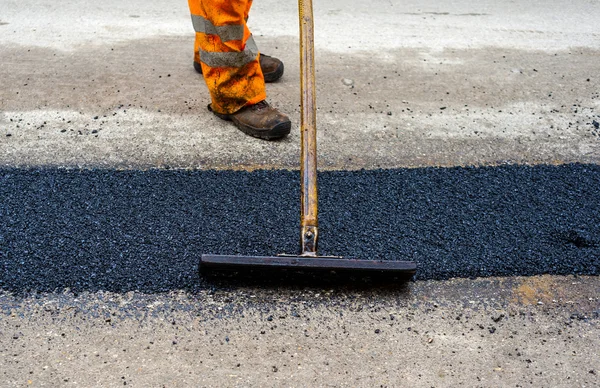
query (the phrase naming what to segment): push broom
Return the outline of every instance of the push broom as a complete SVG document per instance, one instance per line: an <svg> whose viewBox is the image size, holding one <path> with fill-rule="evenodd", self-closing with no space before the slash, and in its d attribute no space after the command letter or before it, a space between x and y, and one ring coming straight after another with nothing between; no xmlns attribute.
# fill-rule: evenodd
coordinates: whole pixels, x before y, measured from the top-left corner
<svg viewBox="0 0 600 388"><path fill-rule="evenodd" d="M284 270L288 272L315 273L332 273L338 275L349 275L353 277L365 275L374 276L382 275L405 279L416 273L416 263L412 261L380 260L371 260L336 257L325 257L316 255L319 235L318 226L316 123L315 65L314 56L314 32L312 0L299 0L300 48L301 116L301 245L299 255L259 256L202 255L199 264L200 273L220 271L236 271L240 272L266 270Z"/></svg>

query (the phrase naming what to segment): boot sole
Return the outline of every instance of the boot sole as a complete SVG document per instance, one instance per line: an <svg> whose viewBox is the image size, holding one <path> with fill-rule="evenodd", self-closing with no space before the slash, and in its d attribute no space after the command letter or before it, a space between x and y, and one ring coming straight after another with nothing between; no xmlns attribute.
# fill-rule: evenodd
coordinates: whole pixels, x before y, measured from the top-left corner
<svg viewBox="0 0 600 388"><path fill-rule="evenodd" d="M276 70L270 73L263 73L264 79L266 83L271 83L275 82L281 78L284 72L284 66L282 62L277 68ZM200 64L194 61L193 62L194 68L197 73L202 74L202 68Z"/></svg>
<svg viewBox="0 0 600 388"><path fill-rule="evenodd" d="M218 113L212 110L210 103L207 109L218 117L226 121L231 121L236 127L247 135L265 140L274 140L282 138L288 135L291 130L291 121L283 122L278 124L270 130L259 129L243 123L236 119L234 115Z"/></svg>

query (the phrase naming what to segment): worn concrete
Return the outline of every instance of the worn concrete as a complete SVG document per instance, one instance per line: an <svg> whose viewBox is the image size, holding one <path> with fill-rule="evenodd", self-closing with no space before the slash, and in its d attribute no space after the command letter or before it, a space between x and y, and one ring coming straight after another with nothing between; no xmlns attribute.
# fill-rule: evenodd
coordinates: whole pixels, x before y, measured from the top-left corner
<svg viewBox="0 0 600 388"><path fill-rule="evenodd" d="M600 340L598 324L600 283L598 278L574 277L555 278L545 277L414 283L400 290L296 289L270 289L240 288L229 290L208 290L195 295L177 292L153 295L135 293L117 294L102 292L74 295L70 293L16 297L0 293L2 316L0 322L0 377L9 386L93 386L240 387L310 386L361 387L384 386L436 387L459 386L486 387L592 387L600 385Z"/></svg>
<svg viewBox="0 0 600 388"><path fill-rule="evenodd" d="M447 48L476 48L489 46L533 50L562 50L577 46L600 48L598 27L591 17L598 14L600 6L596 1L578 0L567 3L559 0L515 1L503 4L493 0L483 0L476 3L455 1L411 0L404 1L376 0L370 2L331 0L326 2L314 1L316 32L316 46L337 52L379 51L381 56L386 56L386 50L404 47L440 49ZM0 26L6 31L0 38L1 44L32 45L69 51L82 46L131 41L157 36L189 36L191 28L188 9L186 2L150 0L143 3L110 1L92 5L82 0L56 2L3 0L3 12L0 18ZM298 33L297 1L262 0L254 2L249 23L255 36L296 37Z"/></svg>
<svg viewBox="0 0 600 388"><path fill-rule="evenodd" d="M346 169L499 164L504 162L527 163L600 162L600 78L596 69L600 46L598 24L583 22L589 14L600 13L598 3L574 2L566 11L560 2L519 4L520 14L499 5L485 4L472 11L448 12L449 5L399 4L382 1L350 17L340 1L318 12L317 34L318 106L320 166L325 169ZM269 144L243 136L234 127L215 118L205 109L209 98L202 80L191 67L192 31L183 2L172 9L163 3L150 4L145 13L135 11L130 3L111 8L100 7L92 15L77 9L77 2L49 6L44 21L36 19L47 33L31 36L32 20L21 15L24 5L9 2L0 39L0 80L0 164L14 166L62 166L140 168L163 166L186 168L296 168L298 161L299 89L295 6L266 2L256 9L257 40L264 51L281 57L287 65L283 81L268 86L269 101L291 115L296 129L287 140ZM81 32L65 21L81 13ZM369 29L379 16L390 22ZM162 16L160 6L170 10ZM356 25L364 32L356 36Z"/></svg>

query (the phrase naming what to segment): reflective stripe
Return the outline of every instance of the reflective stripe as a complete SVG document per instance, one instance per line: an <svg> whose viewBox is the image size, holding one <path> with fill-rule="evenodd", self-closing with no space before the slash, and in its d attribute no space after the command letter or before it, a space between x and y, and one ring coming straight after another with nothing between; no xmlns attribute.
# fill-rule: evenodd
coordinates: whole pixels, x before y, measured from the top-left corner
<svg viewBox="0 0 600 388"><path fill-rule="evenodd" d="M234 40L242 40L244 33L244 25L237 25L215 26L208 20L201 16L196 15L192 15L192 20L193 26L196 32L219 36L222 42Z"/></svg>
<svg viewBox="0 0 600 388"><path fill-rule="evenodd" d="M216 68L221 67L242 67L248 63L256 59L258 53L258 49L252 35L246 42L245 50L241 52L211 52L200 50L199 52L201 61L210 67Z"/></svg>

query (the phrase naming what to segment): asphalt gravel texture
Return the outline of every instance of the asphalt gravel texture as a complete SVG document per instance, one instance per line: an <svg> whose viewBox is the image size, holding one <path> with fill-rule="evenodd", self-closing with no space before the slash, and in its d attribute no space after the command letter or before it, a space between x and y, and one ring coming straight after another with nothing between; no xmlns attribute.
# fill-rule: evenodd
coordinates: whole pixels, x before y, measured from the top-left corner
<svg viewBox="0 0 600 388"><path fill-rule="evenodd" d="M270 170L252 172L160 170L136 171L2 168L0 172L0 289L17 294L34 292L133 291L152 293L174 290L199 290L208 285L196 272L200 254L270 255L299 252L299 172ZM412 260L418 262L416 280L521 275L556 274L598 275L600 271L600 165L561 165L433 168L323 172L319 174L320 202L320 253L365 259Z"/></svg>

